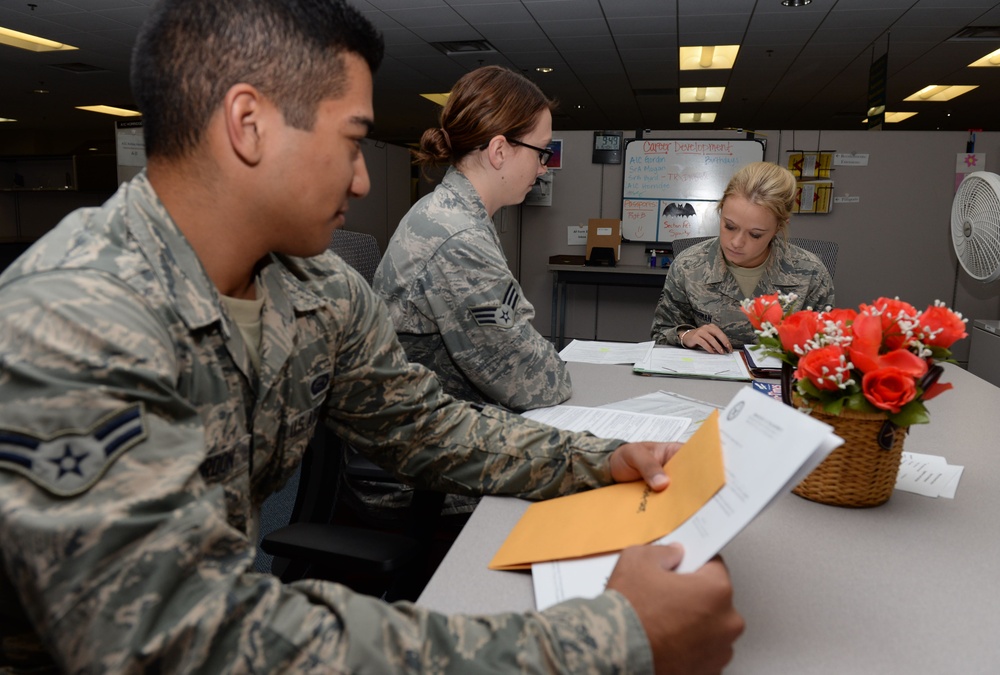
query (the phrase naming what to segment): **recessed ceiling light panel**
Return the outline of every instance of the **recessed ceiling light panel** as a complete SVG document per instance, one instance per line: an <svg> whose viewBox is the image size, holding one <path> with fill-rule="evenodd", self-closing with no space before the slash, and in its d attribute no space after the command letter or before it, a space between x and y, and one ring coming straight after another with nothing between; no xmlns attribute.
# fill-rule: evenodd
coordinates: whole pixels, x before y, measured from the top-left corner
<svg viewBox="0 0 1000 675"><path fill-rule="evenodd" d="M732 69L739 51L739 45L707 45L705 46L688 46L679 48L680 70Z"/></svg>
<svg viewBox="0 0 1000 675"><path fill-rule="evenodd" d="M137 117L141 116L141 112L118 107L103 105L95 105L91 106L76 106L77 109L111 115L121 117Z"/></svg>
<svg viewBox="0 0 1000 675"><path fill-rule="evenodd" d="M903 99L904 101L929 102L936 102L947 101L972 90L978 87L978 85L929 85Z"/></svg>
<svg viewBox="0 0 1000 675"><path fill-rule="evenodd" d="M1000 49L996 50L969 64L969 67L1000 67Z"/></svg>
<svg viewBox="0 0 1000 675"><path fill-rule="evenodd" d="M36 52L64 51L75 50L79 48L66 44L57 42L29 34L0 27L0 44L5 44L9 46Z"/></svg>
<svg viewBox="0 0 1000 675"><path fill-rule="evenodd" d="M696 112L694 113L681 113L679 116L679 122L683 124L698 123L713 123L716 118L716 112Z"/></svg>
<svg viewBox="0 0 1000 675"><path fill-rule="evenodd" d="M722 101L726 87L681 87L679 90L679 99L681 103L691 103L718 102Z"/></svg>

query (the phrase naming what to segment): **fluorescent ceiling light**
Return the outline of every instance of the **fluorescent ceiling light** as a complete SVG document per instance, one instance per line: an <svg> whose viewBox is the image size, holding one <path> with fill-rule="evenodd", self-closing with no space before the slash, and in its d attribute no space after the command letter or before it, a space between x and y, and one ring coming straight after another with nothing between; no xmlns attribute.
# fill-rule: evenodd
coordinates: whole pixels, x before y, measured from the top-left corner
<svg viewBox="0 0 1000 675"><path fill-rule="evenodd" d="M141 112L105 105L95 105L93 106L76 106L77 109L95 112L122 117L137 117L141 116Z"/></svg>
<svg viewBox="0 0 1000 675"><path fill-rule="evenodd" d="M680 113L679 118L679 123L711 123L715 121L716 117L716 112L697 112L695 113Z"/></svg>
<svg viewBox="0 0 1000 675"><path fill-rule="evenodd" d="M450 95L450 91L446 93L437 93L419 94L424 98L431 101L436 104L444 107L447 102Z"/></svg>
<svg viewBox="0 0 1000 675"><path fill-rule="evenodd" d="M915 112L886 112L884 116L884 122L889 123L897 123L909 118L918 114ZM868 123L868 118L862 119L862 124Z"/></svg>
<svg viewBox="0 0 1000 675"><path fill-rule="evenodd" d="M723 98L725 87L681 87L679 90L679 99L681 103L721 102Z"/></svg>
<svg viewBox="0 0 1000 675"><path fill-rule="evenodd" d="M0 123L7 122L14 122L18 121L16 119L0 117Z"/></svg>
<svg viewBox="0 0 1000 675"><path fill-rule="evenodd" d="M36 52L63 51L76 50L76 47L5 28L0 27L0 44L5 44L14 47Z"/></svg>
<svg viewBox="0 0 1000 675"><path fill-rule="evenodd" d="M958 96L968 92L978 87L978 85L929 85L902 100L907 101L933 101L937 102L950 100Z"/></svg>
<svg viewBox="0 0 1000 675"><path fill-rule="evenodd" d="M968 67L1000 67L1000 49L998 49L971 63Z"/></svg>
<svg viewBox="0 0 1000 675"><path fill-rule="evenodd" d="M732 69L739 50L739 45L718 45L716 46L691 46L679 48L680 70Z"/></svg>

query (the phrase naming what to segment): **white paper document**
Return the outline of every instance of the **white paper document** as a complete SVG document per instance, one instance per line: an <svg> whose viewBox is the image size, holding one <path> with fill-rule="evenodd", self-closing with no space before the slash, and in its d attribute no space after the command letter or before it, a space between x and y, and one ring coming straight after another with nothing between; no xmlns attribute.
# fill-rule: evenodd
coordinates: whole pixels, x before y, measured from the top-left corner
<svg viewBox="0 0 1000 675"><path fill-rule="evenodd" d="M699 378L749 381L753 379L748 367L738 351L725 354L710 354L701 350L693 350L676 347L658 346L650 350L646 358L635 363L634 371L641 374Z"/></svg>
<svg viewBox="0 0 1000 675"><path fill-rule="evenodd" d="M895 485L895 489L937 498L937 497L954 498L964 467L956 465L949 465L944 457L918 453L912 453L903 451Z"/></svg>
<svg viewBox="0 0 1000 675"><path fill-rule="evenodd" d="M690 424L689 418L647 414L604 408L595 408L566 405L559 405L527 411L522 416L568 431L587 431L601 438L619 439L630 442L643 441L668 442L678 440Z"/></svg>
<svg viewBox="0 0 1000 675"><path fill-rule="evenodd" d="M577 340L573 339L559 354L563 361L611 365L616 364L625 364L632 365L639 361L643 360L654 345L653 341L637 343L627 343Z"/></svg>
<svg viewBox="0 0 1000 675"><path fill-rule="evenodd" d="M691 422L687 429L676 440L683 442L692 436L713 411L722 409L726 406L712 404L675 393L663 390L637 397L603 405L599 407L641 413L688 418Z"/></svg>
<svg viewBox="0 0 1000 675"><path fill-rule="evenodd" d="M693 516L674 531L655 542L661 544L677 542L684 546L684 557L677 571L686 572L697 570L715 555L779 495L789 491L844 441L829 426L773 399L760 395L748 387L741 390L720 415L719 422L727 484ZM567 599L577 597L591 598L601 594L618 557L617 553L580 559L536 564L531 567L537 608L541 610Z"/></svg>

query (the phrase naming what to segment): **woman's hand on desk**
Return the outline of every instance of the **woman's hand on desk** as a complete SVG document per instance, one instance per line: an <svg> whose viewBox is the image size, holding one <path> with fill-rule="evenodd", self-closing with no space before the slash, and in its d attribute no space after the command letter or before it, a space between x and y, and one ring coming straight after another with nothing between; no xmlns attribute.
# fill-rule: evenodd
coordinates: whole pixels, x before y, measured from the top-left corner
<svg viewBox="0 0 1000 675"><path fill-rule="evenodd" d="M672 442L666 443L644 442L622 444L610 456L611 475L616 482L629 482L643 479L654 491L661 491L667 487L669 480L662 467L681 447L680 443Z"/></svg>
<svg viewBox="0 0 1000 675"><path fill-rule="evenodd" d="M707 324L691 329L682 333L679 337L682 346L691 349L700 348L709 353L719 354L732 352L732 346L728 338L722 330L714 324Z"/></svg>
<svg viewBox="0 0 1000 675"><path fill-rule="evenodd" d="M684 551L679 544L637 546L624 549L606 587L619 592L629 600L645 630L650 643L656 674L719 674L733 656L733 644L744 630L744 619L733 607L731 582L727 569L718 556L693 573L681 574L672 571L681 561Z"/></svg>

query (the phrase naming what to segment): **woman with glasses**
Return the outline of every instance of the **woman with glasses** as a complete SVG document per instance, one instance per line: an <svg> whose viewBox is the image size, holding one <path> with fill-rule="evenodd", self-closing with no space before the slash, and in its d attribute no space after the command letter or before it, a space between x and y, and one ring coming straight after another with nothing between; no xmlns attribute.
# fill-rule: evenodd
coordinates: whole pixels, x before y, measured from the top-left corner
<svg viewBox="0 0 1000 675"><path fill-rule="evenodd" d="M411 361L423 364L435 371L445 391L459 398L520 411L557 404L571 396L571 378L553 345L531 326L534 310L508 266L491 217L503 206L521 204L550 159L553 103L527 78L502 67L488 66L470 72L457 81L441 114L439 127L425 130L414 160L421 166L449 165L446 174L434 191L418 201L401 221L376 272L373 286L386 302L398 336Z"/></svg>

